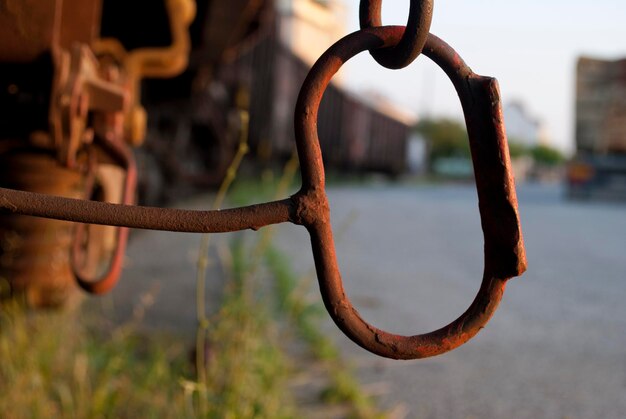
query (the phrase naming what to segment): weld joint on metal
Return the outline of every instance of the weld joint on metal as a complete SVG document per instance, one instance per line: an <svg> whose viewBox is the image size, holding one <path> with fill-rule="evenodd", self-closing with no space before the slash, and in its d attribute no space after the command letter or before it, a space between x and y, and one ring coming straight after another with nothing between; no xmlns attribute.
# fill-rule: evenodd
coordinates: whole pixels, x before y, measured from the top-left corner
<svg viewBox="0 0 626 419"><path fill-rule="evenodd" d="M330 222L330 210L328 200L322 187L313 187L305 191L301 191L292 197L295 204L295 209L292 222L306 227L310 227Z"/></svg>

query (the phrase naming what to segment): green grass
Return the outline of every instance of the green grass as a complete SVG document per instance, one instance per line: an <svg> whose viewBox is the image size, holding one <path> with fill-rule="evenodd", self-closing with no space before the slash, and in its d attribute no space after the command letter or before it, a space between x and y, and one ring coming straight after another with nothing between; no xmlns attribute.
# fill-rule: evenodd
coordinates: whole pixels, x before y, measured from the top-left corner
<svg viewBox="0 0 626 419"><path fill-rule="evenodd" d="M260 179L240 176L233 182L233 188L228 195L229 206L244 206L268 201L274 199L283 199L297 191L300 185L290 181L283 189L280 185L283 180L270 170L266 170ZM281 189L280 193L277 195L277 189Z"/></svg>
<svg viewBox="0 0 626 419"><path fill-rule="evenodd" d="M338 404L348 404L351 409L351 418L373 419L384 418L386 414L377 408L374 400L363 392L351 369L342 358L338 350L330 338L321 331L320 324L320 316L327 314L321 303L310 303L306 297L307 291L302 284L307 282L305 278L296 275L285 256L274 247L269 247L265 253L265 260L275 284L275 292L278 310L285 315L293 325L300 338L306 342L310 351L316 359L323 363L329 377L329 384L320 395L321 403Z"/></svg>
<svg viewBox="0 0 626 419"><path fill-rule="evenodd" d="M322 316L328 315L321 302L311 303L308 298L310 281L306 278L296 275L287 258L272 243L272 227L262 230L253 251L248 254L261 256L270 280L273 284L272 299L276 309L275 317L287 322L298 338L304 341L315 361L323 364L329 384L319 395L320 404L340 404L349 406L350 418L369 419L385 418L386 414L377 408L374 400L363 392L352 370L341 357L339 351L332 340L322 332L320 325ZM271 173L266 174L261 181L240 180L231 191L231 199L238 205L247 205L258 200L279 199L289 191L295 192L296 188L291 184L289 174L295 172L296 166L288 164L280 181ZM333 179L336 184L346 183L350 184L363 182L363 179ZM260 261L256 260L251 263L257 265ZM256 272L258 265L251 269Z"/></svg>
<svg viewBox="0 0 626 419"><path fill-rule="evenodd" d="M71 418L196 418L296 418L286 385L289 368L288 360L274 342L278 341L266 308L247 297L243 284L233 278L229 283L219 314L211 319L205 346L206 358L207 386L198 386L188 344L174 336L143 335L131 325L110 327L84 311L35 313L27 312L15 305L0 307L0 407L3 419L48 417ZM201 397L206 403L199 403Z"/></svg>
<svg viewBox="0 0 626 419"><path fill-rule="evenodd" d="M2 418L36 418L40 417L87 418L297 418L287 385L290 369L289 361L277 343L280 339L267 306L248 290L250 265L241 243L236 240L231 247L230 267L223 299L218 313L208 320L203 348L206 361L204 368L206 380L199 384L190 343L174 335L144 334L140 332L141 318L136 318L125 324L113 325L103 320L104 314L92 308L61 312L34 312L25 310L16 303L0 305L0 408Z"/></svg>
<svg viewBox="0 0 626 419"><path fill-rule="evenodd" d="M182 417L189 416L184 407L184 396L178 381L185 368L184 348L180 345L156 336L147 337L136 334L116 333L119 329L109 330L99 322L85 318L82 312L28 313L16 305L4 306L0 310L0 409L4 418L58 417L63 418L120 417Z"/></svg>
<svg viewBox="0 0 626 419"><path fill-rule="evenodd" d="M319 320L325 313L320 304L306 302L304 289L283 255L272 247L268 248L264 261L275 284L272 298L267 298L268 289L260 293L250 292L249 275L252 268L244 243L235 241L232 247L231 273L219 313L209 319L205 344L206 385L198 384L189 345L177 337L140 333L137 322L114 326L102 320L94 310L77 310L65 312L27 312L16 305L0 306L0 408L3 418L57 417L62 418L129 418L133 417L178 418L300 418L287 384L296 367L278 343L282 340L277 324L286 322L306 344L316 360L324 363L329 384L319 396L319 404L348 404L353 417L364 418L381 417L372 400L364 395L350 369L346 367L332 341L320 331Z"/></svg>
<svg viewBox="0 0 626 419"><path fill-rule="evenodd" d="M225 264L229 275L219 311L201 324L200 346L204 356L193 356L190 343L174 335L145 334L141 332L141 318L136 318L127 324L115 325L105 320L107 315L98 310L75 309L62 312L34 312L25 310L17 304L0 303L0 408L2 418L13 419L46 417L71 418L286 418L307 417L297 407L289 390L289 381L298 367L285 351L284 324L305 342L315 362L324 363L328 384L319 396L319 404L341 404L349 406L351 417L368 419L382 417L373 400L365 395L333 343L320 329L320 319L326 314L321 304L308 302L306 281L295 275L287 260L271 243L271 230L266 229L247 244L240 240L234 240ZM252 197L270 197L277 188L283 193L288 189L288 182L267 177L265 182L240 181L231 195L231 201L251 201ZM203 381L198 376L197 359L203 359ZM269 280L271 285L260 284L259 280ZM298 366L306 370L308 363Z"/></svg>
<svg viewBox="0 0 626 419"><path fill-rule="evenodd" d="M207 406L206 411L200 412L203 417L228 418L284 418L295 417L293 404L287 386L289 362L277 343L280 338L266 307L250 290L250 275L251 268L241 240L234 240L232 248L231 274L219 314L209 322L205 351L207 363L205 388L197 389L198 398L205 396L208 403L198 403L198 406Z"/></svg>

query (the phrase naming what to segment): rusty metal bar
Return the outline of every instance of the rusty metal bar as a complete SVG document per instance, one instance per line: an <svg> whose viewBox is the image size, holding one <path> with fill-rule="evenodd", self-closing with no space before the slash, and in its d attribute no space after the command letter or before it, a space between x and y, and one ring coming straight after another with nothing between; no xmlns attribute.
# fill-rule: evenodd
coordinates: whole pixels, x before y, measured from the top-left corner
<svg viewBox="0 0 626 419"><path fill-rule="evenodd" d="M297 102L295 121L296 138L303 176L303 194L307 197L304 223L310 234L321 293L327 310L340 329L352 340L364 348L381 356L398 359L412 359L434 356L456 348L478 333L491 317L498 305L508 279L521 274L525 269L526 263L516 198L502 116L496 79L475 75L452 48L436 37L430 34L423 52L439 65L451 79L461 100L466 120L473 159L485 245L485 268L482 284L477 296L467 311L449 325L430 333L412 336L401 336L385 332L364 321L345 294L336 258L327 199L324 193L324 173L316 124L319 105L323 94L331 78L347 60L362 51L396 45L403 37L404 27L379 27L361 30L345 37L330 48L315 64L304 83Z"/></svg>
<svg viewBox="0 0 626 419"><path fill-rule="evenodd" d="M76 222L134 228L180 232L205 233L222 233L249 229L256 230L269 225L291 221L295 206L294 197L273 202L232 209L204 211L135 206L65 198L4 188L0 188L0 209L7 212Z"/></svg>

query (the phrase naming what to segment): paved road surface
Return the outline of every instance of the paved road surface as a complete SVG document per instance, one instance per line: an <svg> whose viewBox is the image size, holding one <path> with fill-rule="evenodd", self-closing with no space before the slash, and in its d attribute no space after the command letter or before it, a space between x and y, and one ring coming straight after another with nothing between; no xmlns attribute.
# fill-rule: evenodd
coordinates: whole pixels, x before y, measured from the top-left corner
<svg viewBox="0 0 626 419"><path fill-rule="evenodd" d="M407 418L555 418L626 418L626 205L564 203L557 187L520 187L520 207L530 270L522 277L511 280L502 304L491 323L469 344L447 355L420 361L386 361L365 352L341 335L328 319L324 326L354 365L366 387L380 393L383 406L404 405ZM482 274L482 238L475 194L472 186L380 186L330 188L330 197L340 264L350 297L368 321L396 333L413 334L429 331L448 323L466 309L477 291ZM130 306L138 304L140 294L158 290L156 303L146 314L145 324L186 332L191 338L195 325L195 263L200 236L157 232L140 232L132 237L123 279L109 301L114 301L122 317L130 315ZM309 272L313 262L305 229L287 225L278 228L277 243L290 255L300 271ZM218 294L223 276L214 269L208 282L213 296ZM205 197L183 206L207 208L209 199ZM320 298L317 289L313 289L314 298Z"/></svg>
<svg viewBox="0 0 626 419"><path fill-rule="evenodd" d="M380 392L382 403L387 406L403 404L409 418L626 418L626 206L564 202L557 187L522 186L519 191L520 208L530 270L522 277L511 280L501 306L491 323L469 344L449 354L421 361L387 361L368 354L346 339L329 324L325 325L352 363L356 366L365 385ZM482 272L482 238L475 194L471 186L376 186L332 188L329 193L340 263L348 294L366 319L376 325L397 333L410 334L426 332L444 325L464 311L478 290ZM300 228L287 226L279 228L278 242L303 273L312 266L307 233Z"/></svg>
<svg viewBox="0 0 626 419"><path fill-rule="evenodd" d="M131 234L122 276L118 284L110 294L100 299L105 311L118 322L123 323L130 321L137 312L142 311L141 326L151 330L173 332L183 335L192 343L197 324L196 319L196 269L201 237L197 234L134 230ZM224 245L233 235L212 235L209 265L206 277L207 313L211 314L217 310L225 277L216 249L217 245ZM189 209L204 209L211 208L213 197L201 196L182 203L177 207Z"/></svg>

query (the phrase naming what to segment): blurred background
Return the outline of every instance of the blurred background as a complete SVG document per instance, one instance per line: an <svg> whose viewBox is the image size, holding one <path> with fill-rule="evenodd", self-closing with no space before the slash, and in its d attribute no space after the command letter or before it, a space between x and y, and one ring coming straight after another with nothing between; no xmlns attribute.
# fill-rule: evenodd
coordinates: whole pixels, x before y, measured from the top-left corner
<svg viewBox="0 0 626 419"><path fill-rule="evenodd" d="M459 1L437 5L431 31L453 46L477 73L495 77L500 81L507 132L517 180L562 179L567 175L568 192L574 195L622 196L623 176L617 168L625 165L619 156L626 147L623 141L623 63L619 62L624 46L618 41L623 33L621 7L614 1L603 1L590 8L578 3L499 5L488 3L465 4ZM443 72L424 57L401 71L390 71L376 64L368 54L359 54L342 68L325 97L319 122L321 139L327 168L344 173L381 173L392 176L432 174L445 177L470 178L472 172L460 105L453 87ZM211 82L205 88L205 106L209 108L220 90L230 91L232 106L234 91L250 100L250 141L257 163L264 164L286 159L292 148L291 116L298 90L307 70L326 49L342 36L358 29L358 2L278 2L264 14L265 22L245 46L225 51L211 62L198 63L198 68L187 73L212 74ZM225 149L224 129L215 128L216 122L198 121L207 115L206 110L190 122L192 139L202 124L215 137L213 147ZM383 5L383 23L405 24L409 1ZM562 163L576 156L568 172ZM152 149L145 165L155 165ZM146 195L155 194L146 180ZM148 136L148 148L159 143ZM151 124L168 117L154 116ZM173 129L169 122L163 120L160 125ZM219 164L208 164L217 171ZM163 190L159 183L154 189Z"/></svg>
<svg viewBox="0 0 626 419"><path fill-rule="evenodd" d="M3 215L0 225L0 347L1 407L15 411L14 417L37 417L37 409L50 409L65 417L125 416L138 413L162 417L593 418L626 418L626 186L626 6L619 0L499 2L450 0L436 3L431 32L449 43L477 73L498 78L530 269L520 278L513 278L494 318L476 338L454 352L423 361L388 361L369 354L345 338L321 309L307 231L291 225L200 240L197 235L134 231L126 253L120 284L106 298L78 297L69 251L75 237L70 223ZM95 189L85 192L87 157L99 137L115 138L133 150L138 176L136 194L139 204L201 209L227 207L285 197L299 189L294 147L293 112L301 83L318 57L338 39L358 29L358 0L197 0L76 2L49 0L38 5L0 0L0 84L0 182L1 186L121 203L125 169L99 148L95 153L98 166ZM460 104L449 79L424 55L402 71L382 69L366 51L345 64L324 94L318 122L338 257L348 295L367 321L394 333L415 334L437 329L461 315L479 289L483 266L483 242L467 134ZM75 71L89 97L105 97L88 105L77 136L65 135L64 101L55 101L64 76ZM94 272L105 270L115 245L115 229L93 230L84 241L86 264ZM405 25L410 1L383 1L383 24ZM83 307L73 310L15 317L14 299L33 307ZM97 69L66 64L77 40L90 52L72 54ZM74 165L66 150L77 150ZM47 20L46 7L58 14Z"/></svg>

